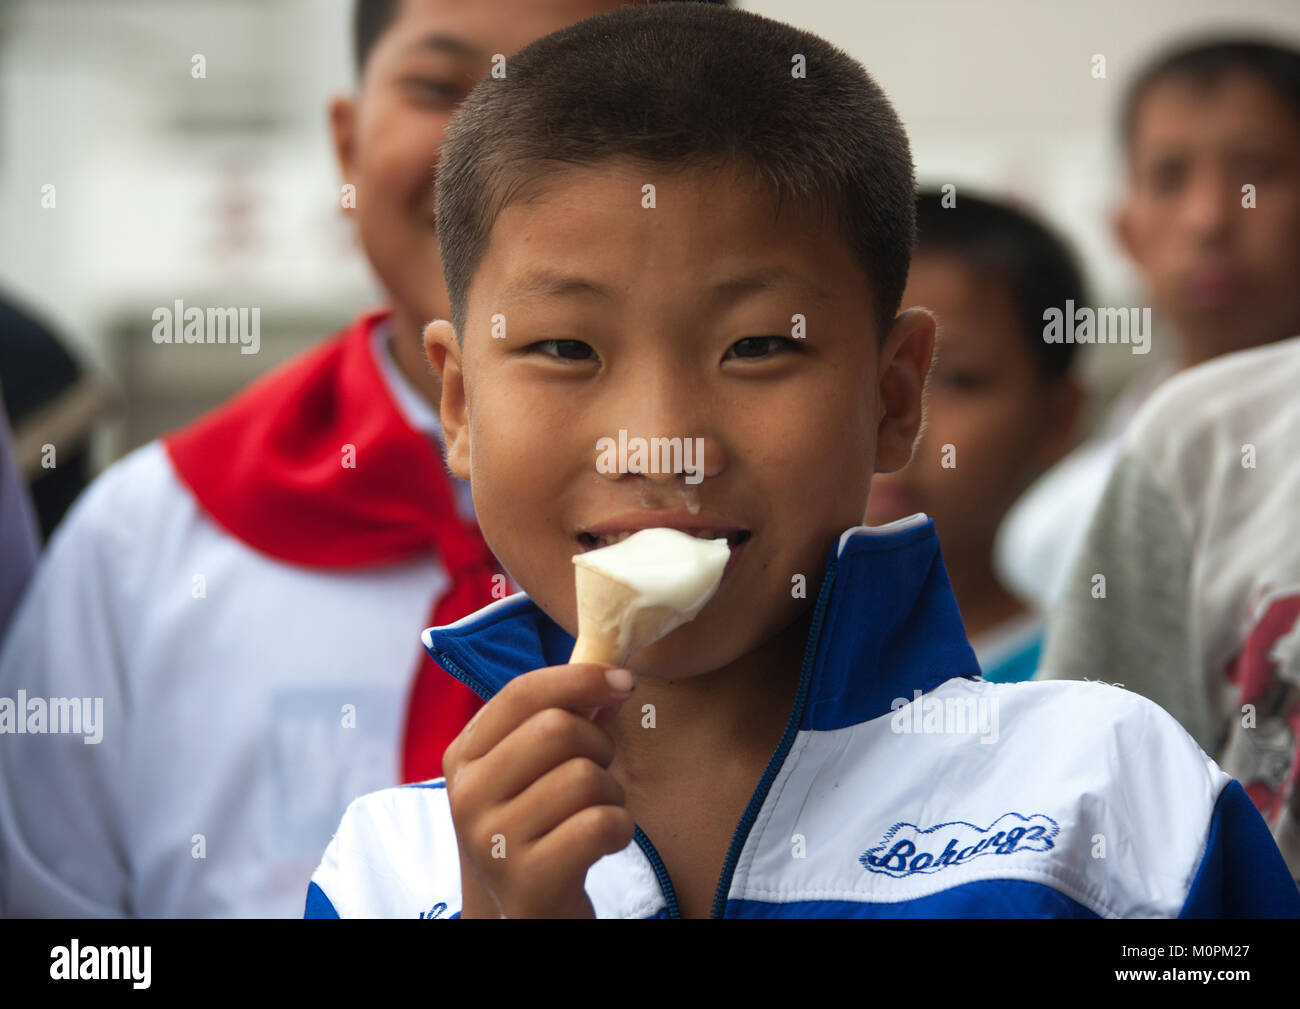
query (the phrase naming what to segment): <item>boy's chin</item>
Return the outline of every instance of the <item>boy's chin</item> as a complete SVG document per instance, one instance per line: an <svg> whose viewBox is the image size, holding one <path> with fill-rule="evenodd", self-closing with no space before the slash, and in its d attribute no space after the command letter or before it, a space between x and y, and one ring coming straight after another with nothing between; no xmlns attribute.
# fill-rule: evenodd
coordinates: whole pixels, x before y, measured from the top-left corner
<svg viewBox="0 0 1300 1009"><path fill-rule="evenodd" d="M711 628L703 622L687 624L629 658L624 666L636 674L667 682L682 681L723 668L740 659L747 650L743 643L717 628Z"/></svg>

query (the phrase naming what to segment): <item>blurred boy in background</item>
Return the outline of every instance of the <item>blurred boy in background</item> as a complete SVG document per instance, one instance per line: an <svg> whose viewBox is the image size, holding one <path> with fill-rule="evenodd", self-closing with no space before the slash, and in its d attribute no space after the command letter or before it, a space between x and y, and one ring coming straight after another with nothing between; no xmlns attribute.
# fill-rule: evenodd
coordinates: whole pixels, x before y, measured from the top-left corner
<svg viewBox="0 0 1300 1009"><path fill-rule="evenodd" d="M295 915L315 861L349 799L360 791L438 774L443 750L481 703L421 654L419 630L469 613L508 591L473 520L468 488L445 475L437 410L439 390L421 350L422 323L448 314L434 224L433 185L444 130L463 96L505 55L568 23L621 5L613 0L360 0L354 27L360 92L330 105L330 120L344 182L355 186L355 219L362 246L391 300L391 308L362 315L351 326L188 427L129 455L97 479L63 523L0 652L0 696L92 698L101 704L100 739L44 732L0 736L0 912L10 915L87 916Z"/></svg>
<svg viewBox="0 0 1300 1009"><path fill-rule="evenodd" d="M1171 368L1182 369L1226 353L1285 339L1300 332L1300 51L1255 40L1218 39L1181 46L1152 62L1130 87L1121 116L1121 137L1127 164L1127 191L1115 221L1116 235L1141 272L1156 312L1170 323L1176 338ZM1093 439L1064 460L1015 505L1000 533L996 548L998 571L1012 591L1048 611L1058 599L1120 446L1123 431L1143 400L1170 370L1148 375L1118 400Z"/></svg>
<svg viewBox="0 0 1300 1009"><path fill-rule="evenodd" d="M1035 673L1042 639L1042 617L1007 590L993 569L993 547L996 531L1009 507L1036 476L1063 456L1072 443L1084 396L1070 369L1076 345L1042 340L1043 312L1047 307L1087 303L1082 275L1069 250L1041 224L1012 207L959 191L946 202L942 192L926 190L917 198L918 244L902 304L923 306L937 313L939 325L935 362L928 385L925 425L912 463L900 471L875 478L867 514L870 524L883 524L920 511L933 517L965 627L987 680L1019 681Z"/></svg>
<svg viewBox="0 0 1300 1009"><path fill-rule="evenodd" d="M1132 159L1132 195L1120 219L1120 234L1143 270L1158 302L1179 327L1182 365L1195 365L1160 388L1136 415L1116 453L1092 520L1060 532L1083 542L1051 625L1040 675L1051 680L1101 675L1160 703L1245 789L1267 820L1293 875L1300 880L1300 465L1295 453L1300 437L1300 278L1300 53L1255 43L1214 43L1184 51L1155 64L1134 87L1123 124Z"/></svg>

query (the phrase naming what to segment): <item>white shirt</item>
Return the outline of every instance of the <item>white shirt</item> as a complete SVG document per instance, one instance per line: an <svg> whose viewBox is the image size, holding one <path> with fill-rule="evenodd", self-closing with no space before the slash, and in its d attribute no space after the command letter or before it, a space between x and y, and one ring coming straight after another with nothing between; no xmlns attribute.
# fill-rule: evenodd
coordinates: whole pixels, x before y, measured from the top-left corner
<svg viewBox="0 0 1300 1009"><path fill-rule="evenodd" d="M1049 615L1062 596L1068 576L1081 548L1089 518L1095 510L1121 448L1123 434L1130 420L1153 390L1173 373L1169 367L1161 367L1131 383L1109 409L1098 433L1041 476L1012 506L1000 525L994 544L994 565L1000 581L1028 605Z"/></svg>
<svg viewBox="0 0 1300 1009"><path fill-rule="evenodd" d="M347 804L358 794L398 784L407 698L422 654L419 635L449 578L433 556L379 568L329 573L295 566L259 553L213 524L178 478L161 443L151 442L114 464L92 484L59 527L0 653L0 914L52 916L301 916L308 881ZM93 734L4 731L4 698L14 710L20 698L53 711L50 698L87 698L81 713L102 712L101 741L86 742ZM437 416L401 376L378 338L375 350L391 394L412 425L437 437Z"/></svg>
<svg viewBox="0 0 1300 1009"><path fill-rule="evenodd" d="M1300 394L1300 337L1213 359L1185 372L1165 384L1134 419L1050 629L1042 676L1066 679L1100 675L1148 697L1166 709L1245 787L1263 811L1295 876L1300 879L1300 617Z"/></svg>

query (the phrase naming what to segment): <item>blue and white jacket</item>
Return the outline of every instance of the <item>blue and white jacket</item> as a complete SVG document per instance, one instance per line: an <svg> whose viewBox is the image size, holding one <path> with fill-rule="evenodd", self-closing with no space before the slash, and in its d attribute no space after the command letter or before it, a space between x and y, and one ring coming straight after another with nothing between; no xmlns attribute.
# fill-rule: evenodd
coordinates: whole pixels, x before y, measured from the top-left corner
<svg viewBox="0 0 1300 1009"><path fill-rule="evenodd" d="M830 551L803 659L797 695L786 729L733 835L712 911L714 917L1091 917L1300 916L1300 894L1252 801L1162 708L1136 694L1098 682L989 683L980 678L942 562L933 522L921 514L887 526L849 528ZM308 888L307 917L456 917L462 908L457 843L443 779L368 794L351 803ZM567 662L574 640L523 594L499 601L452 625L424 631L424 644L440 666L487 700L520 672ZM673 886L651 840L639 829L626 849L596 861L585 887L598 917L678 917Z"/></svg>

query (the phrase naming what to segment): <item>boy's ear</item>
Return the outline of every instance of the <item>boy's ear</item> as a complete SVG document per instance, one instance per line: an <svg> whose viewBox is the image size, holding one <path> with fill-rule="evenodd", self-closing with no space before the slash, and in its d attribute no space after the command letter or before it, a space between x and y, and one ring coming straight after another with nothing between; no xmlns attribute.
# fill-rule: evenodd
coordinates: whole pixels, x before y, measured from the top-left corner
<svg viewBox="0 0 1300 1009"><path fill-rule="evenodd" d="M329 105L329 115L332 139L341 177L344 183L354 182L357 111L355 99L341 95L333 98Z"/></svg>
<svg viewBox="0 0 1300 1009"><path fill-rule="evenodd" d="M887 473L899 470L910 462L922 420L922 395L931 364L934 347L936 324L934 316L924 309L915 308L899 313L879 351L877 381L879 411L875 463L875 472Z"/></svg>
<svg viewBox="0 0 1300 1009"><path fill-rule="evenodd" d="M465 390L460 350L452 324L444 320L433 320L424 330L424 345L427 358L440 379L442 389L440 414L448 468L459 479L466 480L470 479L470 449Z"/></svg>

